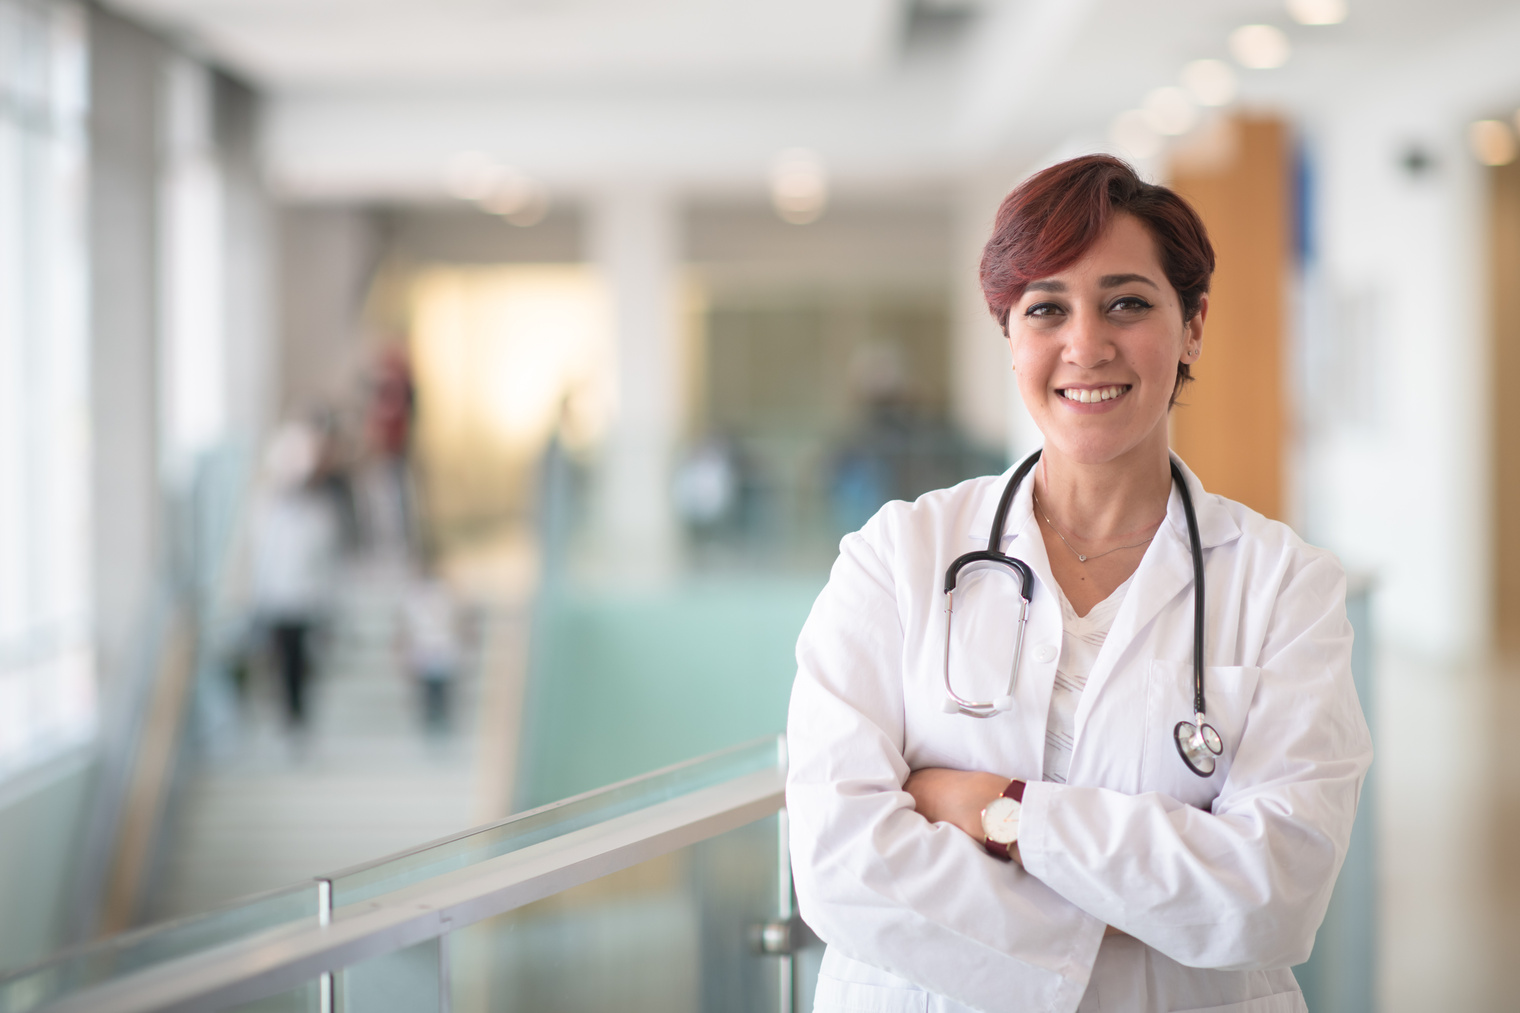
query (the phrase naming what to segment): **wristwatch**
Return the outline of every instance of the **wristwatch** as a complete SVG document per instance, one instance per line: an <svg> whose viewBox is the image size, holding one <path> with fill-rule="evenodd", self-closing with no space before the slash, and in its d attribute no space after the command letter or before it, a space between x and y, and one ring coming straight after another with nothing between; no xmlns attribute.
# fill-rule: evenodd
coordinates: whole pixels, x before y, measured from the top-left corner
<svg viewBox="0 0 1520 1013"><path fill-rule="evenodd" d="M994 856L1006 860L1011 859L1011 846L1018 840L1022 798L1026 782L1014 778L1001 794L983 809L981 815L985 849Z"/></svg>

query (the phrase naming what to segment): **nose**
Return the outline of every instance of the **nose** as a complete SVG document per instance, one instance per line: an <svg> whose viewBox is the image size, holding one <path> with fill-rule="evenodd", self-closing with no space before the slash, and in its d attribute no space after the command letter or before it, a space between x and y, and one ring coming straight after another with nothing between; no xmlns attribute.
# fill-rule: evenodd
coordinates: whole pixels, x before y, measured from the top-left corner
<svg viewBox="0 0 1520 1013"><path fill-rule="evenodd" d="M1064 335L1066 340L1062 361L1083 369L1094 369L1112 360L1115 355L1115 346L1110 327L1102 314L1080 308L1072 314Z"/></svg>

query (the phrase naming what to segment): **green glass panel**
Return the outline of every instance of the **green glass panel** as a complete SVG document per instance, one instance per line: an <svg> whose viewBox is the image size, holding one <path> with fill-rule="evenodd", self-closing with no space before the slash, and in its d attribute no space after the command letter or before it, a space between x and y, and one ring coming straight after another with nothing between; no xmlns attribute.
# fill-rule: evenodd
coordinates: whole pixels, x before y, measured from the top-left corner
<svg viewBox="0 0 1520 1013"><path fill-rule="evenodd" d="M446 1013L448 1008L441 955L448 947L446 939L432 939L398 951L381 955L343 969L335 975L335 1009L340 1013Z"/></svg>
<svg viewBox="0 0 1520 1013"><path fill-rule="evenodd" d="M318 980L312 980L287 991L271 996L223 1009L220 1013L320 1013L321 1005Z"/></svg>
<svg viewBox="0 0 1520 1013"><path fill-rule="evenodd" d="M518 797L523 807L540 805L688 758L783 731L796 664L797 636L825 580L817 577L710 577L650 591L563 587L541 597L534 616L533 646L520 756Z"/></svg>
<svg viewBox="0 0 1520 1013"><path fill-rule="evenodd" d="M448 952L451 1000L454 1013L529 1011L536 1013L604 1013L609 1009L659 1011L663 1013L775 1013L790 988L790 958L760 954L757 943L761 925L781 913L779 816L773 816L450 934Z"/></svg>
<svg viewBox="0 0 1520 1013"><path fill-rule="evenodd" d="M716 786L745 775L781 766L781 749L777 738L767 738L519 815L404 854L348 870L333 877L333 901L335 908L358 903L454 870L460 869L706 788Z"/></svg>

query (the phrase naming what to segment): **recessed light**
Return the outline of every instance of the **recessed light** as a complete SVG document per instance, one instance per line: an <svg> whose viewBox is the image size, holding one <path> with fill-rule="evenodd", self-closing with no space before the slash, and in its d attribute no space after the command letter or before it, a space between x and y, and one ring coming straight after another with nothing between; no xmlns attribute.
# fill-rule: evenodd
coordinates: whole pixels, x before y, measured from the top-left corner
<svg viewBox="0 0 1520 1013"><path fill-rule="evenodd" d="M1223 106L1229 104L1236 96L1238 84L1237 74L1226 62L1216 59L1198 59L1185 65L1181 75L1182 84L1199 104L1206 106Z"/></svg>
<svg viewBox="0 0 1520 1013"><path fill-rule="evenodd" d="M1346 19L1348 12L1346 0L1287 0L1286 4L1289 15L1300 24L1316 26L1338 24Z"/></svg>
<svg viewBox="0 0 1520 1013"><path fill-rule="evenodd" d="M1164 139L1153 127L1146 112L1138 109L1121 112L1112 122L1109 129L1109 139L1119 150L1121 154L1140 159L1149 158L1159 153Z"/></svg>
<svg viewBox="0 0 1520 1013"><path fill-rule="evenodd" d="M1291 47L1286 34L1274 26L1263 24L1250 24L1239 27L1228 37L1228 48L1235 60L1243 66L1253 69L1274 69L1286 63L1290 55Z"/></svg>
<svg viewBox="0 0 1520 1013"><path fill-rule="evenodd" d="M1192 96L1184 88L1174 86L1156 88L1148 94L1142 107L1152 128L1162 135L1175 136L1187 133L1197 122L1198 112Z"/></svg>

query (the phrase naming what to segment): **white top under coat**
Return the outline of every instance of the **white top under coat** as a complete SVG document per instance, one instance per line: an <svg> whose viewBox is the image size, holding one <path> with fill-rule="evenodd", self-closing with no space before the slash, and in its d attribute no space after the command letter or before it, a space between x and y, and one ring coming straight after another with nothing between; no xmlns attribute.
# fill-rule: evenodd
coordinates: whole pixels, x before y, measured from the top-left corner
<svg viewBox="0 0 1520 1013"><path fill-rule="evenodd" d="M1132 575L1104 600L1098 603L1084 616L1079 616L1063 592L1059 594L1062 611L1062 648L1053 683L1045 740L1043 780L1063 784L1067 783L1073 745L1075 741L1076 715L1085 686L1132 579Z"/></svg>

